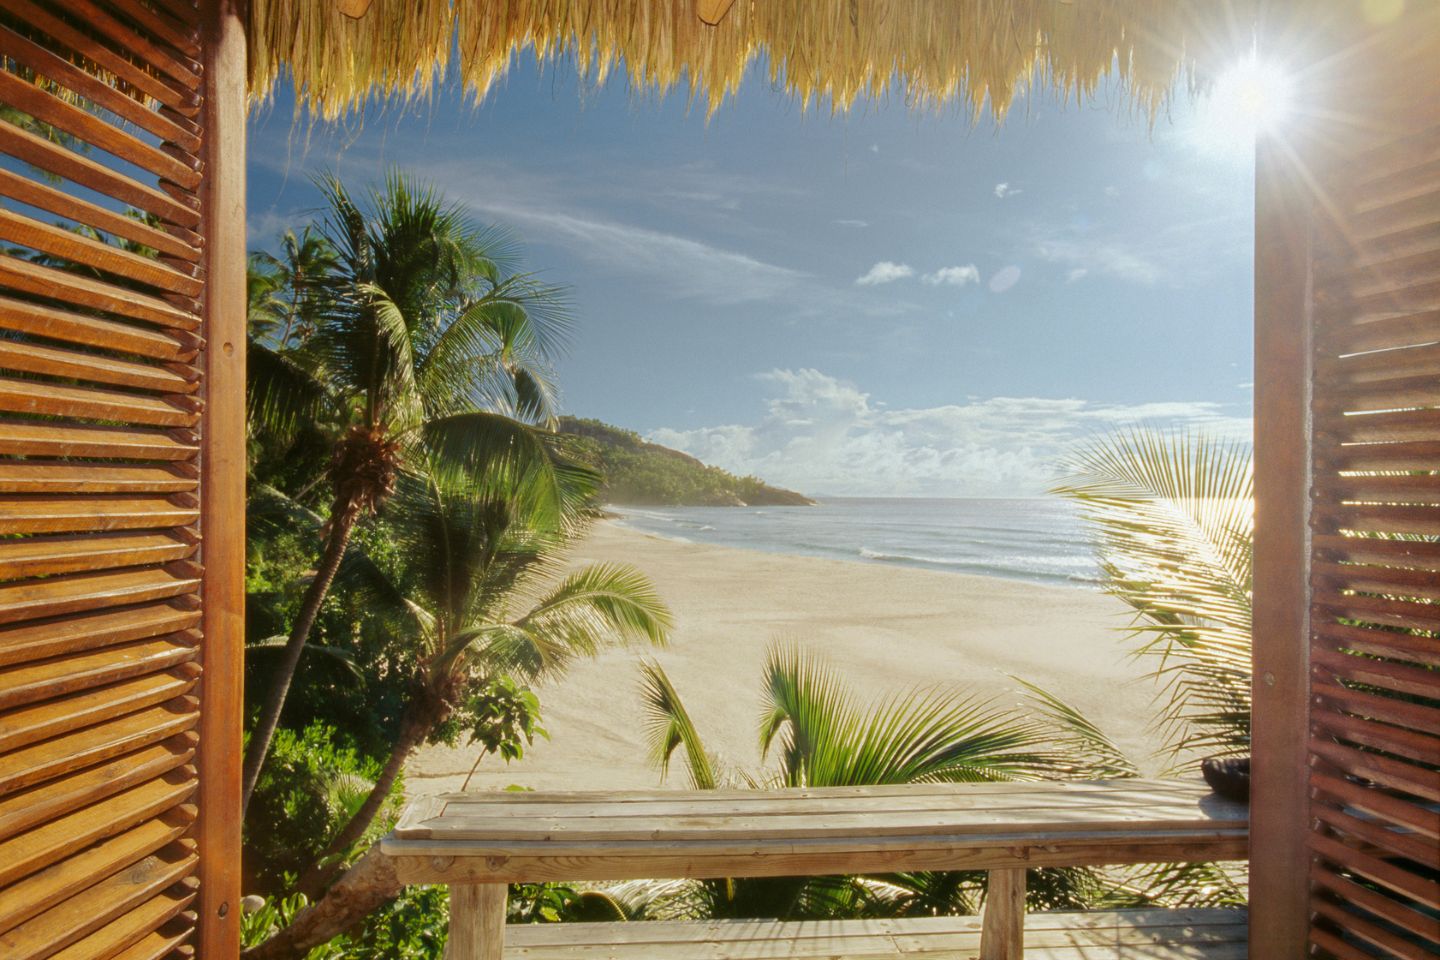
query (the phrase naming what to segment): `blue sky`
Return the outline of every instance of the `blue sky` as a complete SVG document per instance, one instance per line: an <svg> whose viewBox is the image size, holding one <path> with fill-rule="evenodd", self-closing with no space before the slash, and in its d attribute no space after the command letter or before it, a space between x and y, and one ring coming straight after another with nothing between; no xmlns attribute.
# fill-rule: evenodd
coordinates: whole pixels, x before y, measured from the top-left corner
<svg viewBox="0 0 1440 960"><path fill-rule="evenodd" d="M1251 366L1253 193L1250 160L1211 107L1182 95L1153 126L1110 95L1084 107L1038 95L1012 112L1003 127L952 113L911 112L900 98L859 104L848 116L802 110L767 84L760 68L716 115L613 82L599 89L576 80L573 70L521 63L480 107L453 89L426 106L369 110L362 122L336 128L296 126L285 90L253 120L250 153L250 243L262 247L316 206L311 174L332 169L353 185L376 180L394 165L434 182L483 222L504 223L523 240L526 266L570 287L578 325L560 369L565 409L625 426L726 467L819 494L977 496L1039 493L1066 447L1089 434L1137 421L1248 436Z"/></svg>

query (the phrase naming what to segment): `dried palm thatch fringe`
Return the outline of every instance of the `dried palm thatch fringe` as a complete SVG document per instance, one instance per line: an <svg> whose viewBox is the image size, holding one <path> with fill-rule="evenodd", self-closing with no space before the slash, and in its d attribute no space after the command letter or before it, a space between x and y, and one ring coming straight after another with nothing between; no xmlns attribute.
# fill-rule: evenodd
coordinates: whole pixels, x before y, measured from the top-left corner
<svg viewBox="0 0 1440 960"><path fill-rule="evenodd" d="M827 100L833 110L846 110L857 99L896 90L918 108L958 103L976 117L988 103L998 121L1020 93L1041 84L1080 100L1093 95L1106 77L1117 77L1133 103L1154 116L1179 78L1249 42L1256 0L738 0L717 27L702 23L693 0L372 0L357 19L340 0L251 0L251 93L264 98L284 68L292 72L301 104L332 120L374 95L403 99L428 97L457 56L456 72L474 97L482 99L522 50L531 46L541 59L573 54L585 78L597 82L622 69L635 88L682 88L713 111L736 89L752 61L766 53L772 82L807 105Z"/></svg>

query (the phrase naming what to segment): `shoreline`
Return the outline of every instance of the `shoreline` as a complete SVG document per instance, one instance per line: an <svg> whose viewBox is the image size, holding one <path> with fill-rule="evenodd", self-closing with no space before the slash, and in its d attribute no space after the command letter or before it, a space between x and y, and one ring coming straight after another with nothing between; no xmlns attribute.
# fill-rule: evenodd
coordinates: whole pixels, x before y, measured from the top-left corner
<svg viewBox="0 0 1440 960"><path fill-rule="evenodd" d="M708 748L733 768L757 773L762 767L756 734L762 665L772 642L794 642L821 655L864 702L908 688L940 686L995 700L995 706L1018 706L1024 700L1012 675L1035 683L1083 711L1148 771L1155 769L1155 739L1146 731L1155 689L1129 654L1124 639L1130 611L1121 601L1097 591L991 576L681 541L604 520L572 552L572 565L630 563L648 575L677 618L670 648L660 650L615 649L574 665L566 676L538 686L543 725L552 739L538 741L514 765L486 757L471 782L471 789L500 789L513 784L542 789L639 789L663 786L646 753L638 665L645 656L660 661L678 690ZM406 768L407 793L411 798L460 789L475 759L474 747L424 747ZM684 788L687 779L682 765L673 767L665 787Z"/></svg>

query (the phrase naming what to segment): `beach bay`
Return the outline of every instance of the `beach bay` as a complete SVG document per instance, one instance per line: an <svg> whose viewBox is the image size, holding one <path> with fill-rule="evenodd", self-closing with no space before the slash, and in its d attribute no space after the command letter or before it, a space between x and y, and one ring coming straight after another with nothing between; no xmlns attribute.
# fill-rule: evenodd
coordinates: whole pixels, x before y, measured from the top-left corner
<svg viewBox="0 0 1440 960"><path fill-rule="evenodd" d="M1158 743L1149 728L1155 686L1143 676L1150 665L1130 659L1126 632L1131 617L1125 604L1090 587L1047 585L1015 580L668 540L606 520L573 551L572 563L630 563L649 576L677 619L671 646L663 651L613 650L573 666L566 677L538 688L548 740L538 740L522 760L508 765L494 756L484 759L470 783L471 789L499 789L512 784L541 789L651 788L662 785L646 749L638 663L652 655L665 667L710 749L728 765L754 772L762 765L756 734L765 653L776 641L797 643L821 653L864 698L936 684L1012 706L1025 700L1012 675L1038 684L1082 710L1150 772L1163 765L1150 755ZM460 789L475 760L475 747L424 747L407 768L407 793L412 797ZM684 769L676 767L665 786L684 788Z"/></svg>

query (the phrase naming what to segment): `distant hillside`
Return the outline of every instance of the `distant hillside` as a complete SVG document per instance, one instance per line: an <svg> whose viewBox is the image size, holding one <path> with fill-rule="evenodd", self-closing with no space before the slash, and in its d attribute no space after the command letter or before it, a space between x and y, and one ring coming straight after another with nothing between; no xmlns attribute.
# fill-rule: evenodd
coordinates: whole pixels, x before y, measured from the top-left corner
<svg viewBox="0 0 1440 960"><path fill-rule="evenodd" d="M644 441L638 434L591 419L565 417L560 420L560 432L575 438L581 454L604 472L606 480L602 495L606 502L618 505L651 506L704 506L811 505L813 501L799 493L771 486L754 477L738 477L677 450Z"/></svg>

